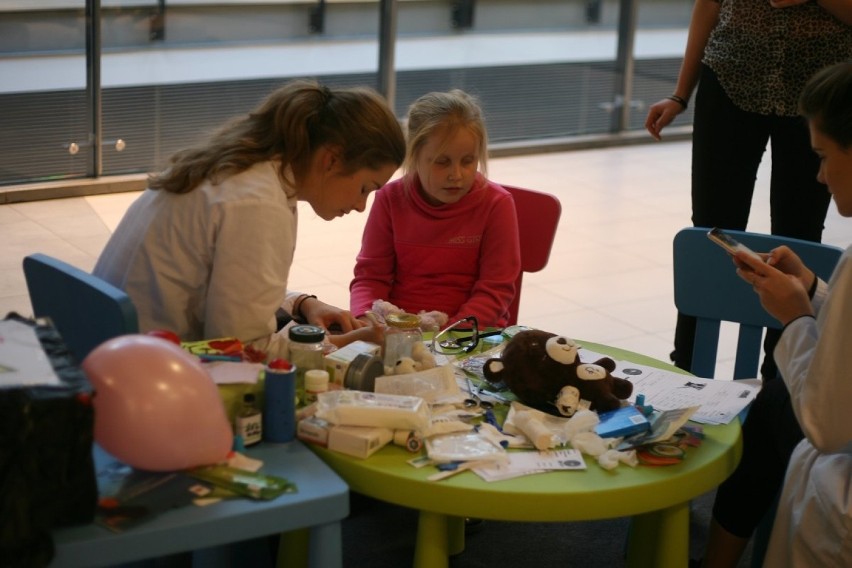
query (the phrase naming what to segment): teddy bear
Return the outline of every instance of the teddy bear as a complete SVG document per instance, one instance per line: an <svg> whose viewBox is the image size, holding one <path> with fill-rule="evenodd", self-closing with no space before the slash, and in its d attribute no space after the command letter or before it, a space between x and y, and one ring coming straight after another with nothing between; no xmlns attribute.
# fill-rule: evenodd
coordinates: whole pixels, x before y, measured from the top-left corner
<svg viewBox="0 0 852 568"><path fill-rule="evenodd" d="M580 408L581 400L589 401L591 410L603 412L619 408L632 393L633 387L631 381L611 375L616 366L615 360L605 357L593 363L581 362L578 353L578 345L572 339L541 330L526 330L518 333L511 339L499 357L487 359L483 367L483 374L491 384L502 383L523 403L550 413L570 417Z"/></svg>

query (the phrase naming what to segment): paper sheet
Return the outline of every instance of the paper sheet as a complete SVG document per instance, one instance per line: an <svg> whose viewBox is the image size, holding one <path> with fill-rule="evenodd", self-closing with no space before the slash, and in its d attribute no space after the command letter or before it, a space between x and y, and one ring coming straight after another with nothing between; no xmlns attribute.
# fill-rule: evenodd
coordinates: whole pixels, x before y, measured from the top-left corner
<svg viewBox="0 0 852 568"><path fill-rule="evenodd" d="M617 365L613 375L625 378L631 381L635 387L629 402L634 403L636 395L641 394L645 395L645 404L650 405L659 410L672 410L700 406L690 419L696 422L710 424L727 424L752 402L760 389L760 385L752 381L738 381L719 379L706 379L624 361L616 361ZM579 355L583 361L594 361L605 356L582 348Z"/></svg>
<svg viewBox="0 0 852 568"><path fill-rule="evenodd" d="M507 461L483 465L472 468L475 473L484 480L489 482L496 481L554 470L583 470L587 468L582 455L578 450L572 449L555 450L532 452L509 452Z"/></svg>
<svg viewBox="0 0 852 568"><path fill-rule="evenodd" d="M265 368L263 364L259 363L216 361L212 362L203 363L203 367L207 370L215 384L257 384L260 374Z"/></svg>
<svg viewBox="0 0 852 568"><path fill-rule="evenodd" d="M45 353L33 327L24 323L13 320L1 320L0 325L0 388L8 388L26 386L58 386L62 384L55 372L46 353Z"/></svg>

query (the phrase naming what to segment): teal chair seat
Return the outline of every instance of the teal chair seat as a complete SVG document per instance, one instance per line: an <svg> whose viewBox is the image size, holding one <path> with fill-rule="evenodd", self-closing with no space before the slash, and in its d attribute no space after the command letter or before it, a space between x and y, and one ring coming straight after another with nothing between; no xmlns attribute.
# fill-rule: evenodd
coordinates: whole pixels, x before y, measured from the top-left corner
<svg viewBox="0 0 852 568"><path fill-rule="evenodd" d="M674 293L675 305L680 313L697 318L696 332L691 372L699 377L714 378L721 322L731 322L739 327L733 379L757 378L764 328L781 328L780 323L765 311L753 289L737 275L731 257L705 235L709 229L692 227L678 231L673 243ZM767 252L781 245L789 246L820 278L828 281L843 250L837 247L791 238L738 231L725 231L756 252Z"/></svg>
<svg viewBox="0 0 852 568"><path fill-rule="evenodd" d="M34 316L49 318L78 362L82 362L89 352L108 339L122 335L139 332L137 313L132 301L125 292L89 273L48 255L38 253L24 257L23 268Z"/></svg>

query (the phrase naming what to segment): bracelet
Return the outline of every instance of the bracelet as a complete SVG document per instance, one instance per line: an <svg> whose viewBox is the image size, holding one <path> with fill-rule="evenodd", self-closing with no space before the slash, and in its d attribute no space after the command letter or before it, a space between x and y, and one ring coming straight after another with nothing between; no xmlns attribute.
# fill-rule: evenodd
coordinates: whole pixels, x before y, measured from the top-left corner
<svg viewBox="0 0 852 568"><path fill-rule="evenodd" d="M671 95L666 97L666 99L676 102L682 106L683 110L686 110L688 107L688 101L677 95L673 94Z"/></svg>
<svg viewBox="0 0 852 568"><path fill-rule="evenodd" d="M816 292L819 280L819 278L814 272L814 280L810 287L808 291L808 295L809 299L813 299L814 296Z"/></svg>
<svg viewBox="0 0 852 568"><path fill-rule="evenodd" d="M293 305L292 315L297 318L303 321L305 320L304 315L301 311L301 307L304 301L309 298L317 299L317 295L305 294L301 294L295 301Z"/></svg>

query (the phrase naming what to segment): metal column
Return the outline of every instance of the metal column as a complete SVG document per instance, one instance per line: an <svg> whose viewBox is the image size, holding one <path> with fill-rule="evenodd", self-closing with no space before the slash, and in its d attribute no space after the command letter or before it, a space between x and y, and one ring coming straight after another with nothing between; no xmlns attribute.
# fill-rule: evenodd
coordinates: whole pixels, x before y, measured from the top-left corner
<svg viewBox="0 0 852 568"><path fill-rule="evenodd" d="M611 132L618 133L626 130L629 126L634 68L634 48L638 1L634 0L620 0L617 55L615 63L615 83L614 87L615 103L613 110Z"/></svg>
<svg viewBox="0 0 852 568"><path fill-rule="evenodd" d="M395 72L395 49L397 30L397 0L380 0L379 58L378 69L379 90L385 97L392 110L395 104L396 79Z"/></svg>
<svg viewBox="0 0 852 568"><path fill-rule="evenodd" d="M102 135L102 105L101 82L101 4L100 0L86 0L86 66L87 70L86 93L89 129L89 138L88 142L91 149L91 159L88 172L89 177L99 177L103 174L101 141Z"/></svg>

